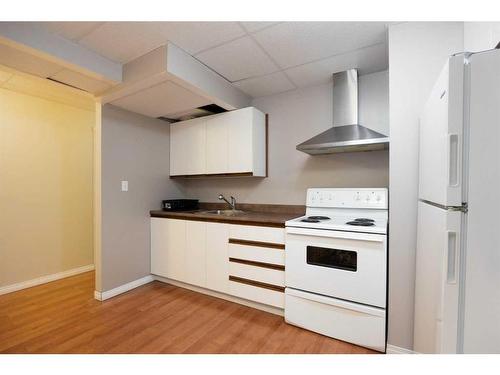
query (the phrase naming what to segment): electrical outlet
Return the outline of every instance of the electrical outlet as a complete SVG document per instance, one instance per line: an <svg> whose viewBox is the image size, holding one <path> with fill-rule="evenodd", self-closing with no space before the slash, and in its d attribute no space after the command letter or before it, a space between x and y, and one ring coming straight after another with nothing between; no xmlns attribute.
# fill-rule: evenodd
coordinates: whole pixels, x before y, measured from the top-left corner
<svg viewBox="0 0 500 375"><path fill-rule="evenodd" d="M123 192L127 192L128 190L128 181L121 181L121 191Z"/></svg>

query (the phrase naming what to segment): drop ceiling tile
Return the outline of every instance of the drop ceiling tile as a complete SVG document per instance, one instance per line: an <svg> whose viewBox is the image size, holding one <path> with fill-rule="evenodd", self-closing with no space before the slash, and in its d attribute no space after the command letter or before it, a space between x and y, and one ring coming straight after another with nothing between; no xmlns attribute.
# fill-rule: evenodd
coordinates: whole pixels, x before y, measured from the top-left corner
<svg viewBox="0 0 500 375"><path fill-rule="evenodd" d="M252 33L278 23L279 22L266 22L250 21L248 22L240 22L241 25L245 28L247 32Z"/></svg>
<svg viewBox="0 0 500 375"><path fill-rule="evenodd" d="M338 54L383 42L386 40L386 24L382 22L284 22L252 34L258 42L282 68L286 68L310 62Z"/></svg>
<svg viewBox="0 0 500 375"><path fill-rule="evenodd" d="M333 73L352 68L357 68L360 75L386 70L388 67L388 57L386 43L382 43L377 45L361 49L314 62L302 65L285 70L287 74L295 85L302 87L310 86L328 82L332 80Z"/></svg>
<svg viewBox="0 0 500 375"><path fill-rule="evenodd" d="M249 36L244 37L211 49L196 55L196 58L221 75L230 81L235 81L267 74L277 71L278 67L273 62L258 46Z"/></svg>
<svg viewBox="0 0 500 375"><path fill-rule="evenodd" d="M86 35L100 26L104 24L104 22L37 22L36 24L50 32L71 40L76 41Z"/></svg>
<svg viewBox="0 0 500 375"><path fill-rule="evenodd" d="M277 72L269 75L247 79L233 83L233 85L254 98L264 96L280 93L294 89L295 87L285 75L281 72Z"/></svg>
<svg viewBox="0 0 500 375"><path fill-rule="evenodd" d="M127 62L144 54L165 43L164 37L158 33L153 22L107 22L79 40L79 43L109 59L123 63Z"/></svg>
<svg viewBox="0 0 500 375"><path fill-rule="evenodd" d="M136 58L169 41L191 54L213 47L245 35L244 29L236 22L107 22L81 38L80 43L108 58L119 62L124 63Z"/></svg>
<svg viewBox="0 0 500 375"><path fill-rule="evenodd" d="M165 41L169 40L187 52L193 54L224 43L245 35L244 29L236 22L153 22L153 27L156 31Z"/></svg>

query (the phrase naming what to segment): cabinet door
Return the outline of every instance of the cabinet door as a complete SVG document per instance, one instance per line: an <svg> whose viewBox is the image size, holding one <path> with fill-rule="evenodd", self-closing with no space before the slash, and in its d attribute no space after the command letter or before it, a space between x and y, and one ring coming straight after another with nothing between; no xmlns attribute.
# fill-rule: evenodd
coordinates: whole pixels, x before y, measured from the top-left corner
<svg viewBox="0 0 500 375"><path fill-rule="evenodd" d="M167 277L177 280L184 281L186 278L185 274L186 254L186 221L171 219L165 219L168 221L167 230Z"/></svg>
<svg viewBox="0 0 500 375"><path fill-rule="evenodd" d="M151 273L160 276L167 277L167 264L168 242L167 238L168 228L168 220L159 218L151 218Z"/></svg>
<svg viewBox="0 0 500 375"><path fill-rule="evenodd" d="M206 123L206 173L210 174L227 173L228 163L228 133L227 135L229 121L227 119L231 115L225 113L221 115L211 116Z"/></svg>
<svg viewBox="0 0 500 375"><path fill-rule="evenodd" d="M253 108L250 107L227 113L225 121L227 121L228 133L227 139L228 151L228 166L227 173L232 173L253 172L253 154L252 150L253 146L253 132L252 130Z"/></svg>
<svg viewBox="0 0 500 375"><path fill-rule="evenodd" d="M206 124L204 119L195 119L176 123L170 125L170 176L181 175L188 175L205 174L206 162Z"/></svg>
<svg viewBox="0 0 500 375"><path fill-rule="evenodd" d="M206 267L206 287L213 290L219 291L224 293L228 293L228 287L229 283L228 278L229 274L228 267L228 252L227 248L228 244L228 236L229 228L227 224L211 223L207 223L206 232L206 244L207 248Z"/></svg>
<svg viewBox="0 0 500 375"><path fill-rule="evenodd" d="M206 283L206 222L190 221L186 221L186 251L185 264L186 268L185 281L190 284L198 286L205 287Z"/></svg>
<svg viewBox="0 0 500 375"><path fill-rule="evenodd" d="M151 272L157 275L182 281L185 281L186 233L186 222L182 220L167 219L161 218L151 218Z"/></svg>

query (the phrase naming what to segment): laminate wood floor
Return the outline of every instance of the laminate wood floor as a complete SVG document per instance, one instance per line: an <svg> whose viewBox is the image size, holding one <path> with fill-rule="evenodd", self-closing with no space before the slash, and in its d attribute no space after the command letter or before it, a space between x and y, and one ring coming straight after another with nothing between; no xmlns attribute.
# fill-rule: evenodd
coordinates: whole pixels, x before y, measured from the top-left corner
<svg viewBox="0 0 500 375"><path fill-rule="evenodd" d="M0 296L0 353L311 353L375 353L370 350L307 331L285 323L282 317L227 301L156 281L103 302L94 299L94 271L20 291Z"/></svg>

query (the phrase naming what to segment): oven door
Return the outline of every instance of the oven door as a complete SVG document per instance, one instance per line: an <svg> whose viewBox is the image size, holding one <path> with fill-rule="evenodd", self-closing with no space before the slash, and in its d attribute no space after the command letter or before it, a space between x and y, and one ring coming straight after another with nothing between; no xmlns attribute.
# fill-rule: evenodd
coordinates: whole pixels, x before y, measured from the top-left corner
<svg viewBox="0 0 500 375"><path fill-rule="evenodd" d="M285 270L286 286L292 288L383 308L386 306L386 272L387 266L386 235L286 227L286 265Z"/></svg>

